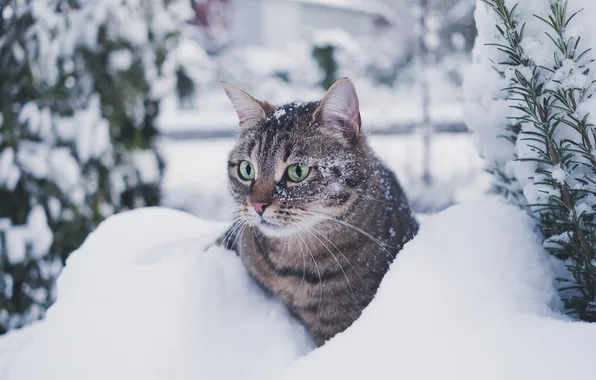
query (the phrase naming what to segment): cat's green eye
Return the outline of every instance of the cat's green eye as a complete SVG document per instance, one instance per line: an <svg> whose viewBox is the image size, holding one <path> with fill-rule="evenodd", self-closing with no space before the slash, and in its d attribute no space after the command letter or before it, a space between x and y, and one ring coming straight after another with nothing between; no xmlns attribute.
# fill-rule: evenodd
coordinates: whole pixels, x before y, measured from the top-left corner
<svg viewBox="0 0 596 380"><path fill-rule="evenodd" d="M253 166L250 162L246 161L241 161L239 164L238 169L238 173L240 177L244 180L251 180L255 178L255 171Z"/></svg>
<svg viewBox="0 0 596 380"><path fill-rule="evenodd" d="M287 169L287 173L290 180L294 182L299 182L304 180L308 175L310 171L310 167L306 165L302 164L292 164L294 165L290 165Z"/></svg>

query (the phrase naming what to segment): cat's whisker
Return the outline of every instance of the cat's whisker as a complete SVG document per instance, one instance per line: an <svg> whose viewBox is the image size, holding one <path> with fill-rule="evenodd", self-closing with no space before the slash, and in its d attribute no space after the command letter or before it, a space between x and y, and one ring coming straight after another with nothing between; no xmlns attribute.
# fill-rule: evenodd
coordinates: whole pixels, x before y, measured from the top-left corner
<svg viewBox="0 0 596 380"><path fill-rule="evenodd" d="M355 293L350 281L343 267L337 258L333 253L322 240L317 237L313 232L312 234L311 228L307 225L303 223L298 222L301 226L307 227L305 231L309 233L317 239L325 248L330 254L337 264L342 272L351 291L355 303L357 303L357 301Z"/></svg>
<svg viewBox="0 0 596 380"><path fill-rule="evenodd" d="M227 239L229 243L229 239L236 235L237 238L239 229L245 224L247 223L243 216L239 216L239 217L235 219L233 223L237 224L232 226L234 227L230 230L231 234L227 237ZM232 243L235 244L235 243L236 242Z"/></svg>
<svg viewBox="0 0 596 380"><path fill-rule="evenodd" d="M315 258L307 243L301 235L300 233L295 235L303 241L309 254L312 259L318 274L319 279L320 297L316 315L318 316L322 303L323 297L323 286L321 273ZM300 228L297 229L301 230Z"/></svg>
<svg viewBox="0 0 596 380"><path fill-rule="evenodd" d="M263 246L261 240L260 241L258 233L255 233L256 228L255 230L253 227L252 231L254 236L255 236L258 243L263 253L267 252L266 251Z"/></svg>
<svg viewBox="0 0 596 380"><path fill-rule="evenodd" d="M251 233L253 246L253 252L256 252L257 251L255 243L255 234L254 229L251 229Z"/></svg>
<svg viewBox="0 0 596 380"><path fill-rule="evenodd" d="M226 216L222 218L226 220L229 218L233 218L239 215L241 211L241 210L238 204L232 199L226 199L221 201L221 209L223 213L222 217L224 215ZM220 217L220 216L217 217L218 221Z"/></svg>
<svg viewBox="0 0 596 380"><path fill-rule="evenodd" d="M371 195L365 194L359 194L359 196L367 200L373 201L377 202L381 204L388 204L396 202L392 199L385 199L372 197Z"/></svg>
<svg viewBox="0 0 596 380"><path fill-rule="evenodd" d="M306 257L305 257L303 248L302 244L298 238L297 239L297 234L295 230L292 231L292 236L293 236L300 247L300 251L303 261L303 275L302 280L300 284L300 287L302 287L304 283L306 274Z"/></svg>
<svg viewBox="0 0 596 380"><path fill-rule="evenodd" d="M376 238L360 228L354 225L322 212L318 211L311 210L310 213L317 214L311 216L319 216L323 218L343 225L354 230L355 231L360 233L367 237L376 244L387 253L392 254L385 249L385 247L393 248L397 248L399 247L394 247L382 242Z"/></svg>
<svg viewBox="0 0 596 380"><path fill-rule="evenodd" d="M317 234L318 234L329 242L336 250L346 261L354 271L359 278L364 284L364 280L350 261L332 241L324 234L309 226L305 223L301 222L296 222L303 225L311 231Z"/></svg>
<svg viewBox="0 0 596 380"><path fill-rule="evenodd" d="M232 246L236 246L236 242L237 242L239 238L241 241L241 236L242 236L248 224L246 221L243 221L240 228L238 233L236 235L233 242L232 241Z"/></svg>
<svg viewBox="0 0 596 380"><path fill-rule="evenodd" d="M234 233L238 228L238 226L242 223L237 223L242 220L242 216L238 217L232 221L232 226L227 232L222 240L222 244L219 245L222 246L222 245L226 247L228 246L227 244Z"/></svg>
<svg viewBox="0 0 596 380"><path fill-rule="evenodd" d="M237 239L243 235L248 225L248 224L245 220L244 222L239 233L237 234L236 238L233 243L234 247L236 243L236 239ZM242 244L240 244L239 248L238 246L238 251L237 251L239 256L242 257ZM242 240L243 239L239 240L242 241Z"/></svg>

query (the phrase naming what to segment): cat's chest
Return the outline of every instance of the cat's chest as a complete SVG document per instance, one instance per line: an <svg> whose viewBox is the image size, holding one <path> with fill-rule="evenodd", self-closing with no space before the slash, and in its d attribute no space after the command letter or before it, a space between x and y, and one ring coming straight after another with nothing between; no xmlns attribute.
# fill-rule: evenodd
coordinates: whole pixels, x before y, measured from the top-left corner
<svg viewBox="0 0 596 380"><path fill-rule="evenodd" d="M308 281L310 275L309 271L312 261L307 257L308 253L288 247L284 249L268 249L255 240L253 246L253 241L250 239L244 239L239 248L239 254L246 267L253 277L264 286L286 302L298 306L308 303L316 290Z"/></svg>

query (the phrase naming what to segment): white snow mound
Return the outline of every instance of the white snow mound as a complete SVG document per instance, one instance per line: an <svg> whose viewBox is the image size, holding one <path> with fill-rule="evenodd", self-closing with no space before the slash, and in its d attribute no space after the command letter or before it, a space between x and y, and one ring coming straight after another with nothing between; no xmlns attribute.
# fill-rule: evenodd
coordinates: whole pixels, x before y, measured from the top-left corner
<svg viewBox="0 0 596 380"><path fill-rule="evenodd" d="M58 299L43 322L0 338L0 380L156 379L261 380L371 379L448 380L551 380L592 378L596 348L596 325L570 321L555 311L559 304L554 289L550 261L533 232L533 223L522 211L500 203L488 201L455 206L426 220L416 238L406 245L392 266L375 299L355 324L321 348L308 353L313 347L303 328L290 317L281 305L265 297L249 278L235 254L218 248L204 249L226 226L202 221L183 213L158 208L139 210L111 217L96 230L70 258L58 284Z"/></svg>
<svg viewBox="0 0 596 380"><path fill-rule="evenodd" d="M58 281L58 300L50 309L45 320L35 325L34 337L27 329L11 333L0 341L0 380L78 380L111 379L115 380L240 379L278 379L293 361L313 348L303 328L290 318L281 305L265 297L259 289L251 284L248 274L234 253L216 247L203 251L224 229L224 225L206 222L181 212L159 208L148 208L124 213L108 218L69 259Z"/></svg>
<svg viewBox="0 0 596 380"><path fill-rule="evenodd" d="M290 380L342 379L475 380L505 379L512 380L585 379L593 377L593 360L596 355L596 325L566 321L563 316L552 311L547 305L556 300L548 258L532 231L533 222L521 211L496 201L455 206L425 221L415 239L405 246L382 283L377 296L354 325L319 349L294 364L285 379Z"/></svg>

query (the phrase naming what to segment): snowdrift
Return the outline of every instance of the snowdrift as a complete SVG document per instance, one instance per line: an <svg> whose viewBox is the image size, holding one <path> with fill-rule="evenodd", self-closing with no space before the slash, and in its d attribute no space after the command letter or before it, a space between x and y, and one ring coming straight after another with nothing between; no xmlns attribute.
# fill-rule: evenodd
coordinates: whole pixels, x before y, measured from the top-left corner
<svg viewBox="0 0 596 380"><path fill-rule="evenodd" d="M203 221L182 212L159 208L147 208L120 214L109 218L70 256L57 284L58 300L49 310L46 319L36 325L34 333L16 331L0 339L0 380L137 380L228 379L266 380L279 378L292 361L308 352L312 346L303 328L288 316L282 305L268 299L251 283L247 273L234 253L218 248L203 251L227 226Z"/></svg>
<svg viewBox="0 0 596 380"><path fill-rule="evenodd" d="M483 379L534 380L590 378L596 353L596 325L569 321L559 312L550 262L533 233L533 224L521 211L493 201L455 206L426 220L417 237L402 250L382 284L377 297L353 326L316 351L302 327L294 321L276 301L266 297L251 281L235 254L218 248L203 249L224 229L223 225L205 222L183 213L157 208L133 211L111 217L98 228L70 258L58 284L58 299L43 322L0 338L0 380L157 379L204 379L215 380L262 379L443 379L472 380Z"/></svg>
<svg viewBox="0 0 596 380"><path fill-rule="evenodd" d="M455 206L426 220L422 225L418 235L399 255L381 286L377 296L353 326L321 348L294 364L285 379L344 379L475 380L585 379L593 377L593 359L596 354L596 325L567 321L561 314L551 311L557 305L550 262L532 231L533 223L521 210L495 202L485 202Z"/></svg>

